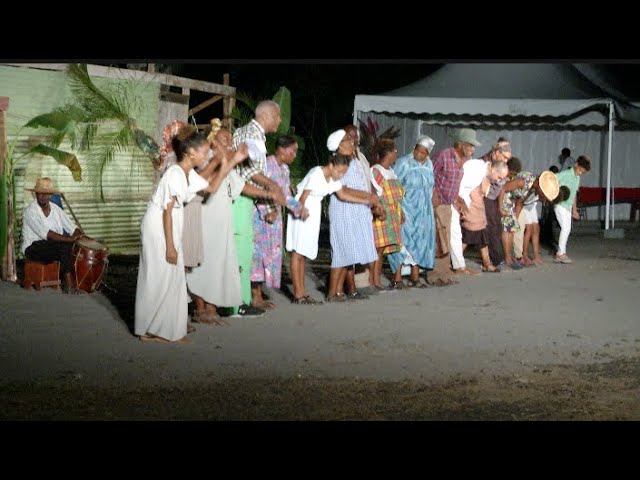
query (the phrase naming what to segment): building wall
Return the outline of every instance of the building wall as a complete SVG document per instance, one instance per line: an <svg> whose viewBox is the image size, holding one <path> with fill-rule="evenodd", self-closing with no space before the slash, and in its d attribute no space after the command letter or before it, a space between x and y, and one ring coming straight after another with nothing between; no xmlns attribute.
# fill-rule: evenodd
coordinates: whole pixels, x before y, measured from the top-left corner
<svg viewBox="0 0 640 480"><path fill-rule="evenodd" d="M100 240L108 246L111 253L137 253L140 246L139 223L152 192L153 184L153 170L150 160L138 151L131 150L125 153L117 153L103 173L104 203L90 180L85 157L78 155L83 172L83 180L79 183L74 181L68 169L49 157L30 155L23 157L15 169L17 233L20 237L22 210L33 198L32 193L24 190L34 185L37 178L43 176L51 177L59 189L63 191L82 227L88 235ZM16 144L18 154L26 152L30 146L39 143L44 130L20 129L24 124L37 115L47 112L73 99L64 72L5 66L0 66L0 91L2 95L10 97L10 108L7 114L8 142ZM160 84L153 82L114 80L103 78L92 78L98 87L115 86L130 88L138 100L132 113L139 126L157 140ZM69 145L62 144L61 149L68 149ZM21 239L16 238L17 246Z"/></svg>

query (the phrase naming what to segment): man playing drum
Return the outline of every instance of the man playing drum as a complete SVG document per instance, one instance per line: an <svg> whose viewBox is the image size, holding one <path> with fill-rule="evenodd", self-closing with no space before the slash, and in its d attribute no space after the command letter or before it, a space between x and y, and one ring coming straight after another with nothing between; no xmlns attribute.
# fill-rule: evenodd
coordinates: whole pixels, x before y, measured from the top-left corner
<svg viewBox="0 0 640 480"><path fill-rule="evenodd" d="M84 292L77 288L73 264L72 249L75 242L79 239L86 236L69 218L61 208L50 200L52 195L61 193L54 188L53 181L49 178L44 177L37 180L35 186L28 190L35 193L35 200L25 208L23 217L21 249L26 259L41 262L59 261L64 283L63 289L64 293L79 294ZM70 236L64 232L72 232Z"/></svg>

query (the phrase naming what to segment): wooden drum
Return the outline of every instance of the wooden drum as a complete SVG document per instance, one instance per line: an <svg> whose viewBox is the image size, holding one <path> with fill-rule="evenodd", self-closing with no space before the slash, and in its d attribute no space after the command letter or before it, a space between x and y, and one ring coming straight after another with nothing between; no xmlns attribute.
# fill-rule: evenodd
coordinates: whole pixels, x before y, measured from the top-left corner
<svg viewBox="0 0 640 480"><path fill-rule="evenodd" d="M92 293L98 289L101 283L102 278L108 264L108 249L105 245L95 240L86 238L82 238L75 242L73 249L74 267L76 277L77 287L85 292Z"/></svg>

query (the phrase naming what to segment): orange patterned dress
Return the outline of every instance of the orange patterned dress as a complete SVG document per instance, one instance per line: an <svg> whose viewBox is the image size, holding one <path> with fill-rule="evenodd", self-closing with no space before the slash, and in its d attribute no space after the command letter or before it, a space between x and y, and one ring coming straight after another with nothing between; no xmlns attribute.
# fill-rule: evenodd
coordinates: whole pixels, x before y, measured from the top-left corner
<svg viewBox="0 0 640 480"><path fill-rule="evenodd" d="M382 254L388 254L401 250L402 246L401 228L402 224L401 220L402 212L402 201L404 197L404 189L392 169L386 169L380 165L374 165L371 169L373 178L382 188L382 194L380 201L385 211L386 215L385 220L374 219L373 224L375 244L376 248L384 248Z"/></svg>

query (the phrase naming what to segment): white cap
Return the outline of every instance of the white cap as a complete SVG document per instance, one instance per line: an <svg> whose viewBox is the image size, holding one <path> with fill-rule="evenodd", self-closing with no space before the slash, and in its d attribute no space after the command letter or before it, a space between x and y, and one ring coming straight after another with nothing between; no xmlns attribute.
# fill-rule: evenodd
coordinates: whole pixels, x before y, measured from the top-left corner
<svg viewBox="0 0 640 480"><path fill-rule="evenodd" d="M327 140L327 147L329 151L334 152L338 150L339 145L347 133L344 129L340 129L330 134Z"/></svg>
<svg viewBox="0 0 640 480"><path fill-rule="evenodd" d="M431 153L433 148L435 144L435 141L428 136L422 136L420 137L419 137L416 144L419 145L423 146L425 148Z"/></svg>

